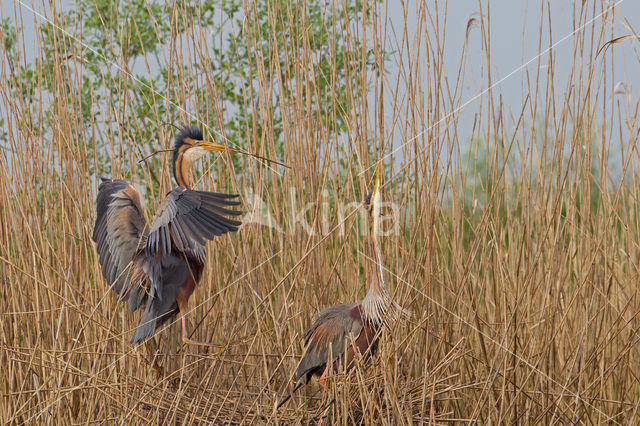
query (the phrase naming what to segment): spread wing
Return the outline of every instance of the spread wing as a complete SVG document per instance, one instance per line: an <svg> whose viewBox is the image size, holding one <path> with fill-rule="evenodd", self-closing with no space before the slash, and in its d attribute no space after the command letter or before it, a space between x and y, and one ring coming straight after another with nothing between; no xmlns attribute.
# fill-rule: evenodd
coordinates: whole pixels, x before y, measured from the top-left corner
<svg viewBox="0 0 640 426"><path fill-rule="evenodd" d="M147 259L159 259L174 252L187 253L198 258L199 262L204 263L204 256L203 247L207 241L228 232L235 232L242 222L230 219L224 216L238 216L241 212L227 208L240 204L234 200L238 195L193 190L180 186L172 190L166 197L159 207L151 226L145 247L145 254ZM152 293L162 299L162 283L161 270L155 267L148 271L153 283Z"/></svg>
<svg viewBox="0 0 640 426"><path fill-rule="evenodd" d="M204 259L204 246L206 241L230 231L236 231L241 222L224 217L242 214L227 208L240 204L233 200L236 195L191 190L180 186L171 191L160 205L149 229L142 213L138 192L127 181L102 178L97 199L97 216L92 239L96 242L103 275L112 288L124 300L128 300L131 312L146 303L146 308L141 321L131 341L136 342L153 335L157 326L177 311L175 294L189 276L199 272L192 270L193 262L202 268Z"/></svg>
<svg viewBox="0 0 640 426"><path fill-rule="evenodd" d="M145 234L146 222L142 213L138 193L129 183L123 180L113 180L106 178L101 178L97 199L97 214L92 239L96 243L103 276L114 291L119 294L122 300L129 302L129 308L132 312L139 307L146 299L150 281L139 265L134 260Z"/></svg>
<svg viewBox="0 0 640 426"><path fill-rule="evenodd" d="M360 308L358 302L333 306L319 313L314 320L313 324L307 332L305 344L307 348L296 373L296 381L306 375L307 383L313 374L322 374L328 360L334 361L343 355L349 338L349 333L357 340L363 328Z"/></svg>

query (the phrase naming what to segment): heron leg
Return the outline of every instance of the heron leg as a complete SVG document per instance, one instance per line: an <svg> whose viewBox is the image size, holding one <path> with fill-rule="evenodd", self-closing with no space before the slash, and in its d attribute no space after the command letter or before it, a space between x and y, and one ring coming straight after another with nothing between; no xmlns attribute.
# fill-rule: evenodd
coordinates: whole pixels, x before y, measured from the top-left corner
<svg viewBox="0 0 640 426"><path fill-rule="evenodd" d="M213 347L220 348L216 355L219 355L226 350L228 346L244 343L244 340L233 342L226 344L217 343L213 342L203 342L194 340L190 338L186 328L186 324L187 304L188 296L184 293L186 292L178 291L176 298L181 318L182 338L183 343L188 344L200 346Z"/></svg>
<svg viewBox="0 0 640 426"><path fill-rule="evenodd" d="M223 349L226 348L226 345L218 343L212 342L204 342L193 340L188 337L188 333L186 329L186 315L181 312L182 339L184 344L189 344L201 346L214 347L219 347Z"/></svg>
<svg viewBox="0 0 640 426"><path fill-rule="evenodd" d="M202 342L190 339L186 327L186 323L187 305L189 297L195 287L195 282L193 281L193 277L189 277L179 288L176 294L176 300L181 318L182 338L183 343L201 346L214 347L221 347L224 351L225 345L212 342Z"/></svg>
<svg viewBox="0 0 640 426"><path fill-rule="evenodd" d="M329 369L327 366L318 380L319 384L321 385L325 392L330 392L329 388L330 384L329 385L329 380L326 376Z"/></svg>

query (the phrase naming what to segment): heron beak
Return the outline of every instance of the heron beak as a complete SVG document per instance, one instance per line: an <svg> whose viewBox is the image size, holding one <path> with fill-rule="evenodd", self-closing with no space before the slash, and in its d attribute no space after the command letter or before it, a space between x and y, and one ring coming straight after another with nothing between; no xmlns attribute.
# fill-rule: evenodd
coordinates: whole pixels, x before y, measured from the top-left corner
<svg viewBox="0 0 640 426"><path fill-rule="evenodd" d="M272 160L268 158L255 154L238 149L212 142L204 141L197 141L195 146L208 151L224 152L237 153L250 156L254 158L283 166L287 168L291 168L289 166L276 160Z"/></svg>
<svg viewBox="0 0 640 426"><path fill-rule="evenodd" d="M379 188L380 174L381 165L381 161L379 161L377 167L376 176L374 186L374 188L372 192L372 197L376 195L374 194L377 194Z"/></svg>
<svg viewBox="0 0 640 426"><path fill-rule="evenodd" d="M237 153L239 151L233 148L216 143L205 141L199 141L199 142L196 146L203 149L208 151L225 152Z"/></svg>

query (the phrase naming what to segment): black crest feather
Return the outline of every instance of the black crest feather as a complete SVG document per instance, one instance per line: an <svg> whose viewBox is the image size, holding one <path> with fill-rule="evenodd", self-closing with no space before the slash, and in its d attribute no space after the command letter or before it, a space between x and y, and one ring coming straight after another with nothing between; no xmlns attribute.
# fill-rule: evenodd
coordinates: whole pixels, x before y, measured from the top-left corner
<svg viewBox="0 0 640 426"><path fill-rule="evenodd" d="M186 143L186 139L203 140L203 133L201 129L196 126L184 126L176 133L174 141L174 149L177 150L178 148Z"/></svg>

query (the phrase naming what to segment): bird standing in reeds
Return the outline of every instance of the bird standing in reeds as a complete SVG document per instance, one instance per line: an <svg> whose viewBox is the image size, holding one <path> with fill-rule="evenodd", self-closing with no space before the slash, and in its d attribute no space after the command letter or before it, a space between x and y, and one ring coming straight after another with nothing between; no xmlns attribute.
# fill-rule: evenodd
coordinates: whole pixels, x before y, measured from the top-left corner
<svg viewBox="0 0 640 426"><path fill-rule="evenodd" d="M366 361L377 351L380 328L387 322L392 310L402 311L401 307L394 303L385 285L381 253L378 241L380 230L381 201L380 188L380 164L378 166L374 188L367 196L364 203L368 218L368 233L373 264L373 278L367 294L362 301L331 306L317 314L305 335L305 351L296 371L295 378L299 383L289 395L279 403L278 407L285 403L300 386L309 382L312 377L317 377L321 385L326 389L326 377L331 372L340 372L343 368L347 371L353 368L357 353Z"/></svg>

